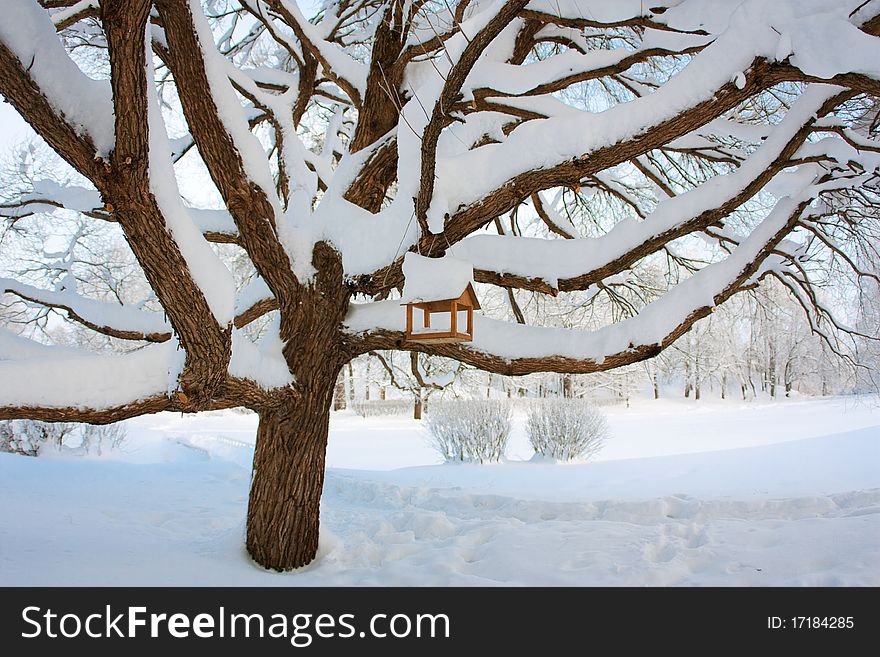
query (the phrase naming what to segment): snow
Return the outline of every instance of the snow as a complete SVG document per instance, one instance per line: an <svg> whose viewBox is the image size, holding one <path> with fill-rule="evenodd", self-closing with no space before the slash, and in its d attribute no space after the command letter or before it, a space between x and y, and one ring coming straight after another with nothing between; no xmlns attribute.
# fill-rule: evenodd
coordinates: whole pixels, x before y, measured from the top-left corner
<svg viewBox="0 0 880 657"><path fill-rule="evenodd" d="M202 232L214 232L223 233L231 235L237 235L238 231L233 219L227 210L223 209L187 208L188 213L198 228Z"/></svg>
<svg viewBox="0 0 880 657"><path fill-rule="evenodd" d="M824 85L812 85L799 99L763 144L735 171L727 175L715 177L700 186L660 203L645 221L626 219L619 222L605 235L591 239L543 239L481 234L469 237L452 246L450 253L455 257L470 261L476 268L542 279L555 287L559 279L570 278L598 269L622 256L636 246L656 236L672 230L702 213L716 208L739 195L774 162L789 143L812 118L825 101L839 90L835 87Z"/></svg>
<svg viewBox="0 0 880 657"><path fill-rule="evenodd" d="M280 340L277 344L270 340L255 345L241 330L234 330L232 337L232 354L228 368L229 373L233 376L253 380L266 389L285 387L293 384L293 378L287 366L280 349Z"/></svg>
<svg viewBox="0 0 880 657"><path fill-rule="evenodd" d="M655 127L715 97L723 86L732 82L741 89L747 84L745 74L757 58L773 59L777 55L789 57L807 73L826 78L853 70L877 78L880 44L849 22L848 13L855 6L853 2L834 3L823 0L765 2L752 0L723 9L716 3L684 2L658 19L673 26L682 18L693 29L709 21L717 37L666 83L652 93L600 112L569 112L519 126L503 142L438 158L435 194L428 216L432 232L438 232L447 214L451 216L526 172L550 168L575 159L584 158L606 147L637 139ZM590 68L592 59L600 66L622 54L611 51L578 56L567 54L522 67L505 67L494 62L481 62L470 76L480 85L492 78L492 87L522 94L530 82L548 78L531 74L546 71L550 78ZM645 4L601 2L589 10L589 17L606 16L615 20L645 12ZM551 3L546 8L547 12L582 17L575 5L553 8ZM841 49L833 56L827 56L828 43L853 42L852 51ZM418 163L418 155L402 147L400 156L409 163ZM414 107L412 116L406 116L408 125L421 125ZM420 99L429 107L432 96L428 93ZM521 100L502 99L506 103L522 106ZM545 104L550 98L532 100ZM425 82L419 92L430 86Z"/></svg>
<svg viewBox="0 0 880 657"><path fill-rule="evenodd" d="M409 251L404 258L402 269L405 280L402 297L398 303L409 303L457 299L473 281L473 269L469 262L449 257L435 258L424 257Z"/></svg>
<svg viewBox="0 0 880 657"><path fill-rule="evenodd" d="M239 315L261 301L273 298L271 291L263 279L256 274L239 293L236 301L235 314Z"/></svg>
<svg viewBox="0 0 880 657"><path fill-rule="evenodd" d="M574 75L614 66L627 57L638 53L640 51L619 48L610 50L597 50L582 54L570 49L550 58L526 65L516 65L497 62L484 62L468 77L466 87L470 91L481 88L488 88L497 91L502 95L508 94L513 95L525 94L534 88L550 84ZM470 100L473 95L465 95L464 100Z"/></svg>
<svg viewBox="0 0 880 657"><path fill-rule="evenodd" d="M40 204L35 202L42 200L52 201L61 205L66 209L86 213L103 206L99 193L94 189L73 185L62 185L52 179L42 179L33 181L33 193L22 195L22 201L32 201L27 207L28 211L49 213L59 209L51 204Z"/></svg>
<svg viewBox="0 0 880 657"><path fill-rule="evenodd" d="M526 7L530 10L561 17L574 16L580 18L586 17L597 22L610 23L640 16L651 16L652 9L670 5L675 3L650 3L651 10L643 0L590 0L584 4L581 0L532 0Z"/></svg>
<svg viewBox="0 0 880 657"><path fill-rule="evenodd" d="M420 423L399 417L364 419L343 411L332 416L318 561L299 572L279 575L256 568L243 552L244 521L256 417L229 411L188 417L168 413L128 421L129 439L124 453L97 458L52 457L28 458L0 453L0 584L7 585L569 585L799 585L878 586L880 577L880 410L871 399L824 399L753 403L638 399L631 408L607 407L611 438L595 463L562 465L529 462L521 415L515 415L508 462L495 465L438 465Z"/></svg>
<svg viewBox="0 0 880 657"><path fill-rule="evenodd" d="M40 357L49 354L71 354L78 353L77 349L55 345L46 345L16 334L6 329L0 329L0 362L10 360L21 360L35 356Z"/></svg>
<svg viewBox="0 0 880 657"><path fill-rule="evenodd" d="M0 40L12 51L54 109L61 114L77 133L90 138L99 156L107 157L115 143L114 119L110 83L105 80L95 80L84 74L68 55L59 39L49 14L33 0L4 0L4 15L0 25Z"/></svg>
<svg viewBox="0 0 880 657"><path fill-rule="evenodd" d="M839 73L862 73L877 79L880 75L880 45L876 38L863 32L847 20L846 12L836 11L807 16L796 21L796 29L791 32L786 31L780 39L780 52L776 55L782 55L787 50L794 53L791 57L790 62L809 75L814 75L821 78L830 78ZM846 43L846 47L829 48L827 44Z"/></svg>
<svg viewBox="0 0 880 657"><path fill-rule="evenodd" d="M71 19L79 13L89 9L99 9L99 0L80 0L70 6L61 8L51 13L51 19L54 25L60 25Z"/></svg>
<svg viewBox="0 0 880 657"><path fill-rule="evenodd" d="M50 347L43 349L33 346L28 357L0 361L0 406L28 406L58 408L71 407L93 409L104 409L120 406L166 393L173 388L180 365L180 352L174 339L158 345L152 345L123 354L95 354L90 352Z"/></svg>

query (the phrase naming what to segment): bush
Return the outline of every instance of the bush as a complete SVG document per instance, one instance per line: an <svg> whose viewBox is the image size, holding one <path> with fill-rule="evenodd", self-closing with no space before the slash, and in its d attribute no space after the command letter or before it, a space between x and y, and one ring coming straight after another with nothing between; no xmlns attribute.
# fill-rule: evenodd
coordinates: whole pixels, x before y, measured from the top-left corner
<svg viewBox="0 0 880 657"><path fill-rule="evenodd" d="M356 401L350 403L350 408L356 413L362 417L403 415L408 415L413 412L413 399L391 399L389 400Z"/></svg>
<svg viewBox="0 0 880 657"><path fill-rule="evenodd" d="M446 461L465 461L492 462L501 460L506 449L510 428L510 406L504 402L493 400L470 400L432 404L427 416L426 426L432 438L432 445Z"/></svg>
<svg viewBox="0 0 880 657"><path fill-rule="evenodd" d="M31 420L0 420L0 452L4 452L30 456L36 456L48 447L56 450L71 449L85 453L94 452L100 455L104 449L117 449L126 440L126 431L124 426L115 424L102 426L83 424L61 423L48 423ZM74 447L65 443L75 443Z"/></svg>
<svg viewBox="0 0 880 657"><path fill-rule="evenodd" d="M90 425L86 424L81 426L81 443L80 447L84 452L89 453L94 450L97 455L101 455L104 449L111 451L118 448L124 443L127 438L127 432L124 425L120 424L96 425Z"/></svg>
<svg viewBox="0 0 880 657"><path fill-rule="evenodd" d="M575 459L587 459L599 452L603 446L608 434L607 423L604 415L587 403L579 400L563 400L545 400L533 403L528 411L527 430L530 442L536 453L562 461L569 461Z"/></svg>

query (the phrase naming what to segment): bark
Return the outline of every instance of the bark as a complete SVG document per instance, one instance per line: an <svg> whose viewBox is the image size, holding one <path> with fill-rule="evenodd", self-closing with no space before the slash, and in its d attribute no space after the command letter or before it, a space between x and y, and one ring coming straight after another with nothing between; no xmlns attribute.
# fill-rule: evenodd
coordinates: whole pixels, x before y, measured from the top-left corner
<svg viewBox="0 0 880 657"><path fill-rule="evenodd" d="M278 410L264 412L260 416L254 460L254 467L247 518L247 549L253 559L262 566L280 571L292 569L309 563L317 552L319 533L319 508L324 476L324 464L328 430L329 408L335 376L325 377L323 390L310 390L306 397Z"/></svg>

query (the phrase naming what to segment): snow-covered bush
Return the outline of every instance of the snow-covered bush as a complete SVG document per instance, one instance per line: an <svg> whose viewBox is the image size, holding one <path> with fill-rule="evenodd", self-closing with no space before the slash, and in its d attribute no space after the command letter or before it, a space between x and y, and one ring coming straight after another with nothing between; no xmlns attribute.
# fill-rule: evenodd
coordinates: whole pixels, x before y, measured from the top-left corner
<svg viewBox="0 0 880 657"><path fill-rule="evenodd" d="M100 456L104 450L111 451L118 448L124 443L127 438L127 432L124 425L120 424L96 425L90 425L86 424L81 426L81 441L80 448L87 453L93 452Z"/></svg>
<svg viewBox="0 0 880 657"><path fill-rule="evenodd" d="M446 461L467 461L490 462L499 461L504 455L510 430L510 406L504 402L496 400L470 400L432 404L428 412L426 425L432 439L432 445Z"/></svg>
<svg viewBox="0 0 880 657"><path fill-rule="evenodd" d="M356 413L362 417L405 415L411 414L413 409L413 401L406 399L390 399L388 400L354 401L350 403L350 408Z"/></svg>
<svg viewBox="0 0 880 657"><path fill-rule="evenodd" d="M118 448L126 438L126 431L124 426L118 424L101 426L85 424L61 423L48 423L31 420L0 420L0 452L12 453L29 456L36 456L48 447L59 451L63 449L72 449L84 453L94 452L99 455L104 451Z"/></svg>
<svg viewBox="0 0 880 657"><path fill-rule="evenodd" d="M596 454L603 446L608 434L607 423L604 415L584 401L560 399L556 400L545 400L533 403L528 412L527 431L530 442L536 453L562 461L577 459L586 459Z"/></svg>

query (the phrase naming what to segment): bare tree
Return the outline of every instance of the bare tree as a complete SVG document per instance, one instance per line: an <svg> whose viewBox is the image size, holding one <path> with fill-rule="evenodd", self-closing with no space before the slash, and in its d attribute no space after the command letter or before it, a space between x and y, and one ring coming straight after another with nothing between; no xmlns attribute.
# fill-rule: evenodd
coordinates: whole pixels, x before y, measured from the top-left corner
<svg viewBox="0 0 880 657"><path fill-rule="evenodd" d="M444 356L499 374L599 372L636 363L659 353L720 304L770 275L790 288L833 351L850 329L814 293L824 271L846 266L857 282L876 279L878 152L876 99L880 90L880 4L875 1L676 2L338 0L307 21L294 0L6 0L0 25L0 92L87 184L53 188L2 205L9 221L26 222L32 210L64 209L119 226L161 309L91 298L74 284L50 289L4 280L5 292L64 312L93 331L134 343L130 353L94 356L33 342L0 364L0 417L105 423L164 410L187 412L243 406L260 413L247 528L247 548L257 563L283 571L310 562L316 553L329 412L338 375L349 360L370 351L404 350ZM407 250L435 259L449 255L473 264L475 281L505 288L516 324L478 316L473 344L407 343L396 290L404 284L402 261ZM626 309L611 324L592 330L526 324L514 292L606 294ZM214 210L190 207L180 166L190 160L203 162L220 202ZM215 243L241 250L253 266L251 284L239 290ZM563 194L592 209L590 231L580 235L555 200ZM648 262L666 267L669 291L639 292L639 268ZM244 328L269 313L272 317L255 343ZM526 214L545 234L528 238L516 227ZM697 261L679 255L695 239L709 246Z"/></svg>

